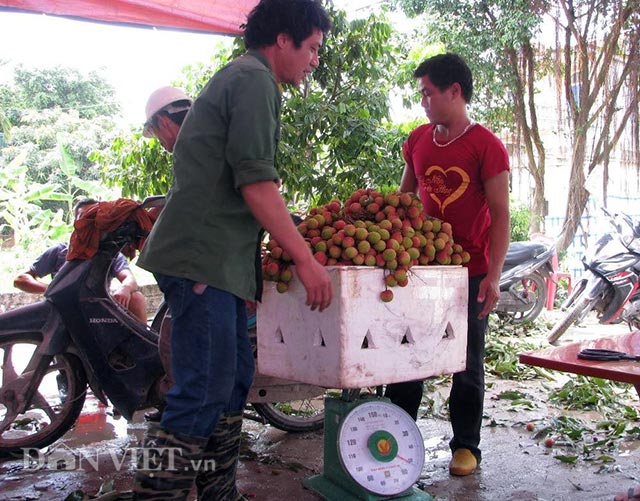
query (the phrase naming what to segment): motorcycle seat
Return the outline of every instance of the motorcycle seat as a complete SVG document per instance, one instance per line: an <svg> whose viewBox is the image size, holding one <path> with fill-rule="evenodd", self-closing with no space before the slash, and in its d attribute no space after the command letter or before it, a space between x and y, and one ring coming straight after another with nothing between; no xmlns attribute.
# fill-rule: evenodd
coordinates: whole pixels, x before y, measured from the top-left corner
<svg viewBox="0 0 640 501"><path fill-rule="evenodd" d="M505 268L514 266L533 258L546 251L548 247L541 243L529 241L523 241L521 242L516 242L510 243L505 260L504 265Z"/></svg>

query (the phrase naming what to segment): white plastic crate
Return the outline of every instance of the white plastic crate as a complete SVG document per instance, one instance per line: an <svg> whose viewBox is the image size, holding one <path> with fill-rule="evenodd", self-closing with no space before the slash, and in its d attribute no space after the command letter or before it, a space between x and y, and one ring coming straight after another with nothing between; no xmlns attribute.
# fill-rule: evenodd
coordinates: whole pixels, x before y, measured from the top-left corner
<svg viewBox="0 0 640 501"><path fill-rule="evenodd" d="M379 295L384 288L383 272L381 268L348 266L326 267L331 277L334 297L331 306L323 312L312 311L305 305L306 291L295 275L287 293L277 293L274 282L266 282L263 300L257 311L258 369L261 374L303 382L329 388L357 388L420 379L464 370L466 365L467 318L468 287L467 269L459 266L412 266L408 286L393 288L394 298L390 303L381 302Z"/></svg>

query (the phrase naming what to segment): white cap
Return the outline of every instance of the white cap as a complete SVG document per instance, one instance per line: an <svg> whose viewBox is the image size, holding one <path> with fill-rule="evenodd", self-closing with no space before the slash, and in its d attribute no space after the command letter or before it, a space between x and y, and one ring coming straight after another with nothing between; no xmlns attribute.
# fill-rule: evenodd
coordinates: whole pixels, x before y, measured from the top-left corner
<svg viewBox="0 0 640 501"><path fill-rule="evenodd" d="M152 119L158 112L165 111L172 113L190 109L193 100L182 90L178 88L169 86L165 86L158 89L153 92L148 99L145 109L146 117L146 121L144 125L143 135L146 137L152 137L153 135L150 130L151 122Z"/></svg>

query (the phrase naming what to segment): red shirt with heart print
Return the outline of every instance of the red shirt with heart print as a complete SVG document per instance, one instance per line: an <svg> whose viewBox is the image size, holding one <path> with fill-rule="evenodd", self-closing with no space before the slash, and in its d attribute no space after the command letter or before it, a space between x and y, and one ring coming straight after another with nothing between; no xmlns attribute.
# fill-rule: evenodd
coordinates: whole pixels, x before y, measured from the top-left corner
<svg viewBox="0 0 640 501"><path fill-rule="evenodd" d="M490 131L479 124L475 124L461 136L444 146L434 144L433 137L434 124L427 124L417 128L410 134L403 147L403 152L406 163L414 171L419 187L419 195L427 214L451 223L455 242L461 245L472 256L468 265L470 277L486 273L488 268L490 214L484 193L483 182L509 168L508 154L502 142Z"/></svg>

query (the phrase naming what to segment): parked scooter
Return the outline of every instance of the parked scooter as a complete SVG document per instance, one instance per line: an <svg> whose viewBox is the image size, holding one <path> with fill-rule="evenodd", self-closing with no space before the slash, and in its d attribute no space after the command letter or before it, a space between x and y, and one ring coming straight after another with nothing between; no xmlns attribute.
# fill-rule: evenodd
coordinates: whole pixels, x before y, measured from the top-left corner
<svg viewBox="0 0 640 501"><path fill-rule="evenodd" d="M612 226L612 230L601 236L592 248L588 249L583 257L584 273L561 308L566 313L552 329L548 337L548 342L554 345L572 324L581 322L591 310L596 310L600 324L609 324L625 321L631 329L640 328L640 294L638 290L640 271L640 223L623 213L611 214L606 208L601 207Z"/></svg>
<svg viewBox="0 0 640 501"><path fill-rule="evenodd" d="M533 241L513 242L509 246L499 283L501 295L494 310L499 317L515 323L534 320L538 317L545 305L547 294L547 280L553 272L552 261L555 251L555 246Z"/></svg>
<svg viewBox="0 0 640 501"><path fill-rule="evenodd" d="M169 385L158 351L159 330L166 319L166 310L160 309L150 328L136 320L109 295L109 270L115 256L126 245L137 242L147 235L135 221L127 221L111 232L102 235L97 253L92 259L68 261L60 270L47 289L44 300L0 314L0 351L2 358L0 377L0 454L18 451L23 448L42 448L54 442L74 425L82 410L88 386L103 404L110 402L121 415L130 421L135 411L162 405ZM325 389L282 380L270 381L257 378L258 384L249 398L263 399L254 405L262 409L261 414L275 426L284 425L296 430L317 429L323 425L323 408L291 415L272 404L276 399L297 401L311 397L322 397ZM140 204L144 209L163 204L164 197L153 197Z"/></svg>

